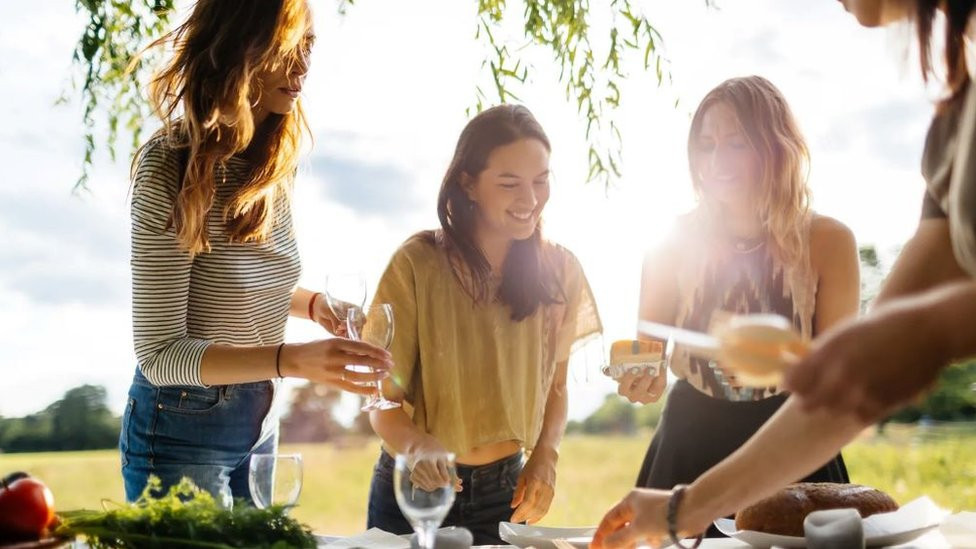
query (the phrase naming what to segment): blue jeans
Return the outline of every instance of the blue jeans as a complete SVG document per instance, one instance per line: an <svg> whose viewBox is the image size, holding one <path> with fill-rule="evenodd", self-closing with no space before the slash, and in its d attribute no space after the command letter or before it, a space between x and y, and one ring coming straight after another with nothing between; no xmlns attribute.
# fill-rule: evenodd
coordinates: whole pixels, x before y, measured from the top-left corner
<svg viewBox="0 0 976 549"><path fill-rule="evenodd" d="M268 381L205 388L184 386L157 387L151 384L137 368L129 393L127 405L123 416L119 443L126 501L135 501L145 488L149 474L159 477L165 491L185 476L223 503L230 497L252 502L248 485L248 467L252 453L273 453L277 446L277 427L268 416L273 401L274 389L272 382Z"/></svg>
<svg viewBox="0 0 976 549"><path fill-rule="evenodd" d="M457 465L457 473L462 481L463 490L456 494L456 499L442 526L462 526L473 532L473 545L506 545L498 536L498 523L509 521L514 511L510 506L516 485L523 466L523 454L519 452L495 462L480 466ZM400 510L395 498L393 479L395 460L384 450L375 465L369 495L367 528L376 527L395 534L410 534L413 529Z"/></svg>

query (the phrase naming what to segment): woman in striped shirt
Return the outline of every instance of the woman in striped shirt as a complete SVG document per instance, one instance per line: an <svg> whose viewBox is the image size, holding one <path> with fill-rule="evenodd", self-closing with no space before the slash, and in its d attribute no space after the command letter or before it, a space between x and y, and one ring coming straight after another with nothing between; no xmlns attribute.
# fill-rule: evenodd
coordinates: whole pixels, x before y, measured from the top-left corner
<svg viewBox="0 0 976 549"><path fill-rule="evenodd" d="M293 345L282 343L287 316L309 318L336 334L340 325L318 294L298 287L300 264L290 213L290 197L305 120L298 97L307 71L314 34L307 0L199 0L187 21L152 46L171 44L175 55L150 84L151 104L165 126L138 152L133 167L131 217L134 345L138 363L123 420L120 447L127 500L137 499L151 474L160 478L164 489L185 475L226 503L231 497L251 500L246 477L251 454L275 451L278 419L270 412L277 379L291 375L359 394L371 390L356 384L384 378L391 364L386 350L338 337ZM346 371L347 363L374 366L376 375Z"/></svg>

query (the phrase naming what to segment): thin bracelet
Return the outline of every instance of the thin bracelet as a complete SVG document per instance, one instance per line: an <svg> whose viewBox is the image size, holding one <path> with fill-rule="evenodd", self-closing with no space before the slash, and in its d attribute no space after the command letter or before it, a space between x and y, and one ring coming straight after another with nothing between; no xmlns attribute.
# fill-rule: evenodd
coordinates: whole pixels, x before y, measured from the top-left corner
<svg viewBox="0 0 976 549"><path fill-rule="evenodd" d="M315 292L310 299L308 307L308 318L314 321L313 310L314 304L316 299L322 292Z"/></svg>
<svg viewBox="0 0 976 549"><path fill-rule="evenodd" d="M286 343L282 343L277 346L275 361L276 373L278 378L280 379L284 377L281 372L280 367L280 357L282 349Z"/></svg>
<svg viewBox="0 0 976 549"><path fill-rule="evenodd" d="M674 487L668 502L667 513L667 521L668 533L673 544L678 548L691 549L697 548L702 542L702 534L698 534L695 538L694 544L689 546L683 545L677 534L677 517L678 507L688 486L683 484L679 484Z"/></svg>

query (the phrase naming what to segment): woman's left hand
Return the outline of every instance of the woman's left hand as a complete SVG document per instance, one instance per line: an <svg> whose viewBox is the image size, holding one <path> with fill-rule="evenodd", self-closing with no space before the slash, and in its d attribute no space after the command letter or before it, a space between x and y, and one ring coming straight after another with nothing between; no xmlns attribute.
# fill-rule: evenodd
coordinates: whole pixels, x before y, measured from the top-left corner
<svg viewBox="0 0 976 549"><path fill-rule="evenodd" d="M312 309L312 320L320 325L333 335L340 337L347 337L347 328L345 322L338 320L328 305L325 295L320 292L315 299Z"/></svg>
<svg viewBox="0 0 976 549"><path fill-rule="evenodd" d="M596 549L621 547L630 548L643 543L657 547L668 538L666 521L667 507L671 492L667 491L638 488L633 490L607 513L602 520L593 538L591 547Z"/></svg>
<svg viewBox="0 0 976 549"><path fill-rule="evenodd" d="M514 523L535 523L542 519L547 513L553 498L556 476L556 463L558 459L558 453L554 450L540 447L533 450L519 477L511 504L511 508L515 509L510 521Z"/></svg>

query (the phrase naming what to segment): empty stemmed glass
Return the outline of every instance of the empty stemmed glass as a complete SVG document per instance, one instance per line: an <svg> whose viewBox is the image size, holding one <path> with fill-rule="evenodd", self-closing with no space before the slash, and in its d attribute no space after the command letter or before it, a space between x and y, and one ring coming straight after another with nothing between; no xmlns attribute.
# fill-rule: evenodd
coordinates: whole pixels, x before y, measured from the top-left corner
<svg viewBox="0 0 976 549"><path fill-rule="evenodd" d="M362 273L352 272L350 273L332 273L327 275L324 296L329 307L341 326L345 326L349 310L354 307L362 308L365 304L366 298L366 285L365 278Z"/></svg>
<svg viewBox="0 0 976 549"><path fill-rule="evenodd" d="M253 502L259 509L265 509L272 505L283 505L287 507L296 505L302 486L302 459L300 454L253 454L250 459L248 481Z"/></svg>
<svg viewBox="0 0 976 549"><path fill-rule="evenodd" d="M396 500L401 511L413 527L418 536L419 546L425 549L433 549L437 529L449 512L455 498L456 471L454 454L444 453L440 454L397 455L394 473L394 488ZM415 467L422 461L431 466L415 472ZM448 476L447 480L438 477L445 472Z"/></svg>
<svg viewBox="0 0 976 549"><path fill-rule="evenodd" d="M389 351L394 335L393 309L391 304L383 303L375 303L366 308L352 307L348 309L347 318L347 334L350 339L360 340ZM374 410L387 410L401 407L400 403L388 400L383 396L381 382L377 382L368 384L376 387L375 393L371 395L361 409L365 411ZM366 366L348 366L349 370L356 371L372 372L373 368Z"/></svg>

